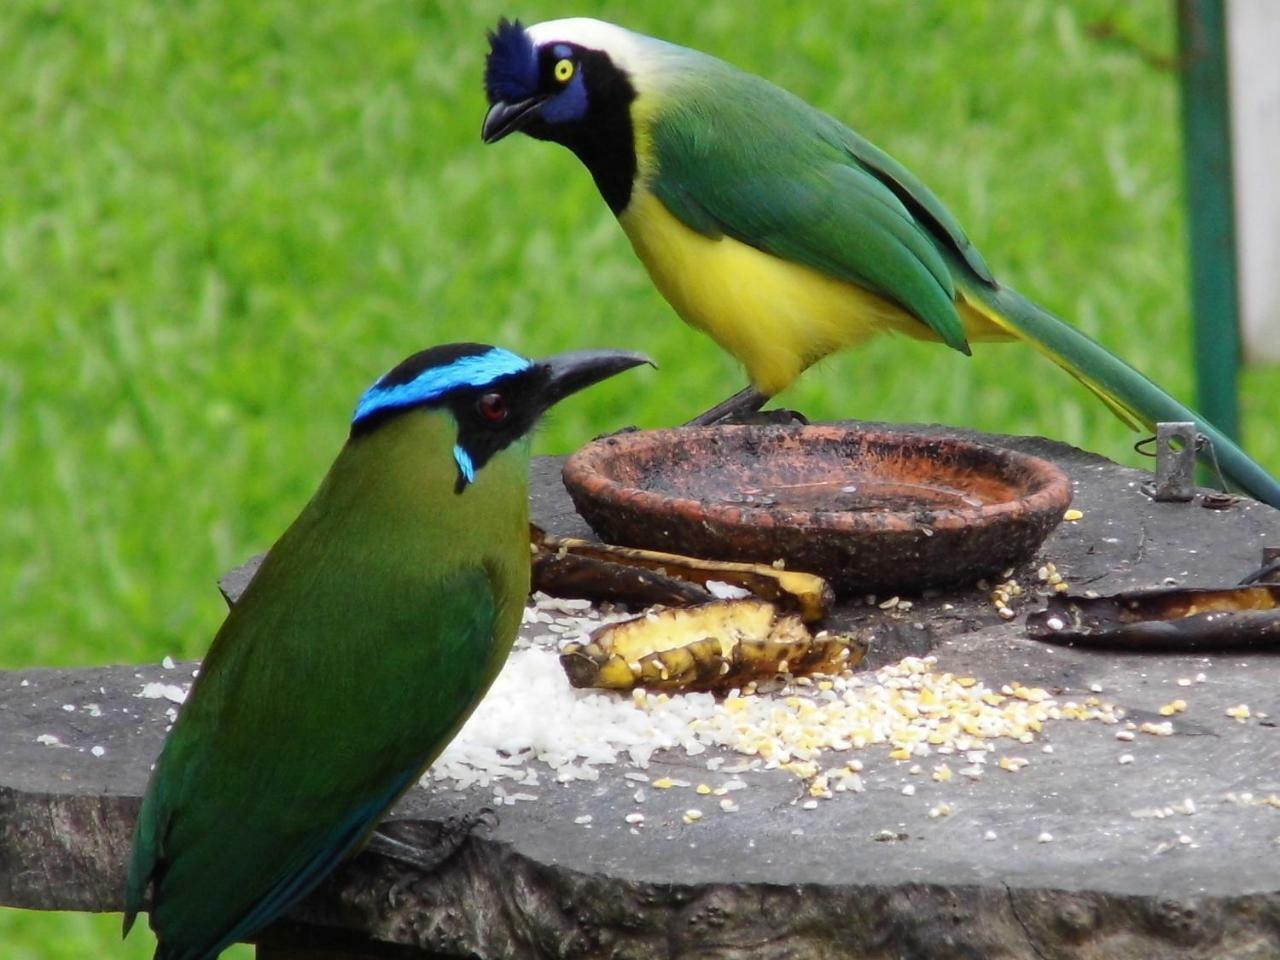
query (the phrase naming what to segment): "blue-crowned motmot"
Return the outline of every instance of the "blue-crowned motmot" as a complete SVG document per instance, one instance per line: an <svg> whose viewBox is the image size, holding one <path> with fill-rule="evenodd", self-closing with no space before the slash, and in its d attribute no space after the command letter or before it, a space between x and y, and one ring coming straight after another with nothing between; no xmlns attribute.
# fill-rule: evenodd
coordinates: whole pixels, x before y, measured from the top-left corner
<svg viewBox="0 0 1280 960"><path fill-rule="evenodd" d="M148 900L159 960L208 960L236 941L249 937L313 889L341 860L361 848L384 813L451 740L493 681L515 638L530 583L528 516L529 434L541 414L559 399L648 359L620 351L583 351L532 361L492 346L464 342L421 351L388 372L359 398L348 439L313 498L272 549L221 627L166 741L145 793L128 870L125 933Z"/></svg>
<svg viewBox="0 0 1280 960"><path fill-rule="evenodd" d="M484 83L490 104L481 136L492 143L516 131L565 145L583 161L659 290L686 322L707 333L743 364L752 385L693 422L753 411L822 357L886 331L939 342L968 355L970 341L1015 338L1028 343L1077 378L1127 423L1149 429L1158 421L1191 420L1211 439L1226 476L1255 497L1280 508L1280 484L1221 432L1099 344L995 280L986 262L942 203L904 167L843 124L767 81L705 54L595 20L578 18L539 23L527 28L503 20L491 35Z"/></svg>

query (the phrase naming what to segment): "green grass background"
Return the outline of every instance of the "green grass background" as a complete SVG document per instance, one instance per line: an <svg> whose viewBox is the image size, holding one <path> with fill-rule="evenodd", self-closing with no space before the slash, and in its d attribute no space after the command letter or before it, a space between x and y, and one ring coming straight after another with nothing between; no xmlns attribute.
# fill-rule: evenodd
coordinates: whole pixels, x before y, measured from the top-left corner
<svg viewBox="0 0 1280 960"><path fill-rule="evenodd" d="M200 655L223 613L213 582L222 570L269 545L301 506L342 441L356 395L411 350L456 338L492 341L530 354L603 344L649 351L663 367L600 387L558 409L536 443L541 452L564 452L594 433L628 423L657 427L682 420L743 385L736 364L678 321L652 288L586 174L567 151L519 137L490 148L479 143L484 30L503 12L535 21L567 12L548 3L370 0L333 5L281 0L9 0L0 6L0 668L105 663ZM1167 2L992 0L765 3L581 2L572 8L705 49L768 76L850 123L916 171L950 205L1001 277L1079 325L1182 397L1192 395L1176 80L1127 45L1093 40L1087 25L1108 16L1142 48L1169 53L1175 40ZM889 339L822 364L782 398L812 416L926 420L1057 437L1133 463L1132 435L1069 379L1022 347L989 346L971 360L936 346ZM0 954L9 959L150 956L146 932L118 945L118 918L0 912ZM1246 441L1262 462L1280 471L1280 372L1259 370L1243 378Z"/></svg>

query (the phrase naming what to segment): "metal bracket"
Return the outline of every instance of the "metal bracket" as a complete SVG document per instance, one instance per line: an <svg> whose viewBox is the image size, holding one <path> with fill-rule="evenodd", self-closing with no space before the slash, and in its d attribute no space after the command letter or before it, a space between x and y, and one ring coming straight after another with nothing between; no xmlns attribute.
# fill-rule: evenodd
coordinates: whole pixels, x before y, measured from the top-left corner
<svg viewBox="0 0 1280 960"><path fill-rule="evenodd" d="M1198 439L1195 422L1157 422L1156 449L1156 478L1154 482L1144 485L1143 490L1154 500L1161 502L1189 502L1195 498L1195 465Z"/></svg>

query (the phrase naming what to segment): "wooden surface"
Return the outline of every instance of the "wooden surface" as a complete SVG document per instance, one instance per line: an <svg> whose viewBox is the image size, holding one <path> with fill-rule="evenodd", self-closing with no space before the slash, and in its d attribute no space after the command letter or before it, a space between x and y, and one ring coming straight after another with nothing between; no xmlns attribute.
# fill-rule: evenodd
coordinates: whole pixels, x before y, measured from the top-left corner
<svg viewBox="0 0 1280 960"><path fill-rule="evenodd" d="M1258 712L1280 719L1280 662L1272 655L1205 657L1119 655L1049 647L1026 640L1020 621L1002 622L983 593L971 590L916 602L909 613L859 605L841 607L834 623L875 628L872 666L932 651L943 668L998 684L1015 680L1046 687L1061 698L1084 697L1095 684L1137 720L1160 720L1157 707L1181 694L1191 704L1171 736L1120 743L1100 724L1056 724L1044 737L1055 748L1018 773L947 785L945 794L873 748L862 752L866 793L838 795L815 810L802 809L793 777L776 770L754 774L738 814L683 824L689 791L651 791L640 836L624 822L635 784L606 767L600 780L541 790L539 801L502 808L498 827L473 836L444 868L428 876L366 854L351 861L269 935L266 960L310 956L405 956L702 958L864 957L879 958L1258 958L1280 956L1280 810L1261 801L1280 790L1280 730ZM120 910L123 869L134 816L172 704L136 696L146 681L187 682L192 664L0 673L0 904L41 909ZM1162 582L1230 584L1257 565L1263 545L1280 543L1280 512L1249 502L1225 511L1147 501L1136 489L1144 475L1045 441L1015 441L1026 450L1051 455L1073 478L1082 521L1062 525L1019 578L1034 581L1034 566L1050 558L1074 586L1106 592ZM403 838L429 837L444 818L490 802L488 790L460 791L414 788L392 815ZM534 517L557 534L584 534L559 485L555 461L540 461L534 470ZM648 774L704 781L706 757L658 756ZM1190 799L1197 811L1172 821L1132 816L1135 810ZM1248 702L1255 716L1243 724L1225 715L1225 707ZM928 817L929 804L945 797L956 811L945 819ZM1188 692L1175 681L1200 673L1207 679ZM586 811L595 817L592 831L573 823ZM902 796L906 783L921 783L917 798Z"/></svg>

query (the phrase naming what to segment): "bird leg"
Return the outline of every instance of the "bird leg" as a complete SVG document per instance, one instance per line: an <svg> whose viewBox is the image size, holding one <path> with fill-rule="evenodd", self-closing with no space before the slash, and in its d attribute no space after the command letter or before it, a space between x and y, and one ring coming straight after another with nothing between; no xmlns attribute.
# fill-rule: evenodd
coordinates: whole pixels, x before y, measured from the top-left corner
<svg viewBox="0 0 1280 960"><path fill-rule="evenodd" d="M752 386L748 386L685 424L687 426L706 426L724 423L775 425L808 424L808 419L798 412L785 409L766 411L760 409L770 398Z"/></svg>
<svg viewBox="0 0 1280 960"><path fill-rule="evenodd" d="M752 386L747 386L730 397L684 424L688 426L707 426L726 421L738 419L746 415L755 414L770 398Z"/></svg>
<svg viewBox="0 0 1280 960"><path fill-rule="evenodd" d="M454 855L477 827L483 825L493 827L497 822L497 816L492 809L485 807L473 813L450 818L440 825L436 836L428 843L408 843L391 836L385 832L386 824L375 830L365 847L365 851L414 867L426 873L434 872Z"/></svg>

